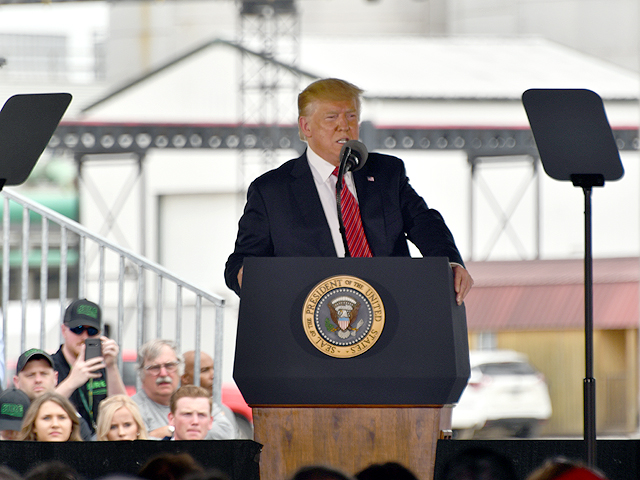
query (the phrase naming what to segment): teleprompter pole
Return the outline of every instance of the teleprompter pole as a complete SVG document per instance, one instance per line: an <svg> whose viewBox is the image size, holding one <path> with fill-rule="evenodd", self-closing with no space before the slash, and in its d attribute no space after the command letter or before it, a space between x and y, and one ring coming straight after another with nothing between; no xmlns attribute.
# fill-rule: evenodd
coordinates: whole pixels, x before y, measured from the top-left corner
<svg viewBox="0 0 640 480"><path fill-rule="evenodd" d="M585 296L584 300L585 310L585 376L583 385L584 405L584 437L586 449L586 458L588 466L596 466L597 457L596 438L596 383L593 370L593 270L592 247L592 215L591 206L592 186L604 186L604 177L600 175L572 175L571 178L575 187L582 187L584 194L585 212L585 237L584 284Z"/></svg>

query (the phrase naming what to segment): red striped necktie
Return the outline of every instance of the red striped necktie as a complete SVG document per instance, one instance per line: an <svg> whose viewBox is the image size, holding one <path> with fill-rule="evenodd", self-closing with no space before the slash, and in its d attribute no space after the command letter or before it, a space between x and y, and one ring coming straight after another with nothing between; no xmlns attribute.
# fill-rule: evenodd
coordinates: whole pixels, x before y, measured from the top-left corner
<svg viewBox="0 0 640 480"><path fill-rule="evenodd" d="M346 184L343 177L342 181L341 200L341 208L347 243L351 257L373 257L363 229L359 206ZM336 177L339 171L337 166L332 173Z"/></svg>

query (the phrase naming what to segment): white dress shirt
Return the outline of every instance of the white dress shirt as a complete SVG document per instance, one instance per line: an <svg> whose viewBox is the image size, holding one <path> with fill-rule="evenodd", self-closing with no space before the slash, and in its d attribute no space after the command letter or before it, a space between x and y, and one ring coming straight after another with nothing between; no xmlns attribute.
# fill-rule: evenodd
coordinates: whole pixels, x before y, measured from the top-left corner
<svg viewBox="0 0 640 480"><path fill-rule="evenodd" d="M333 241L338 257L344 257L345 251L342 237L339 230L339 225L336 200L336 189L337 177L332 174L336 167L323 159L309 147L307 149L307 157L315 183L331 233ZM358 202L357 194L351 172L347 172L344 176L345 182L347 187Z"/></svg>

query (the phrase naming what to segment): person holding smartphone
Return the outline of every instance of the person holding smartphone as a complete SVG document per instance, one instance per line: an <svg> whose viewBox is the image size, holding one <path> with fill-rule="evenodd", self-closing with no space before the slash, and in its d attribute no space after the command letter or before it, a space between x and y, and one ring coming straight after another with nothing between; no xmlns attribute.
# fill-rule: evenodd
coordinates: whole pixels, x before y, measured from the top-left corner
<svg viewBox="0 0 640 480"><path fill-rule="evenodd" d="M117 356L120 348L115 341L100 335L102 329L101 320L101 310L98 305L86 299L79 299L72 302L66 309L61 327L62 335L64 342L53 356L59 383L55 391L68 397L82 417L86 420L93 434L96 427L99 403L108 396L127 393L117 365ZM88 348L91 354L85 356Z"/></svg>

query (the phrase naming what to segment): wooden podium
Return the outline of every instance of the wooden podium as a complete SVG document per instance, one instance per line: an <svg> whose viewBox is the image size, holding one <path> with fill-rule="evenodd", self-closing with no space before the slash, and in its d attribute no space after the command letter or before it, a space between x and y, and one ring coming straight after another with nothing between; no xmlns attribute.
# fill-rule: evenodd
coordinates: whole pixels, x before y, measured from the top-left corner
<svg viewBox="0 0 640 480"><path fill-rule="evenodd" d="M444 407L457 401L469 378L468 342L464 306L456 305L451 268L446 258L246 258L245 262L233 377L254 413L254 439L263 445L260 461L260 480L288 479L299 467L315 464L329 465L353 474L373 463L398 462L409 468L422 480L432 480L437 441L450 426L450 409ZM331 310L336 310L351 323L343 330ZM348 318L344 312L356 304L355 313Z"/></svg>

